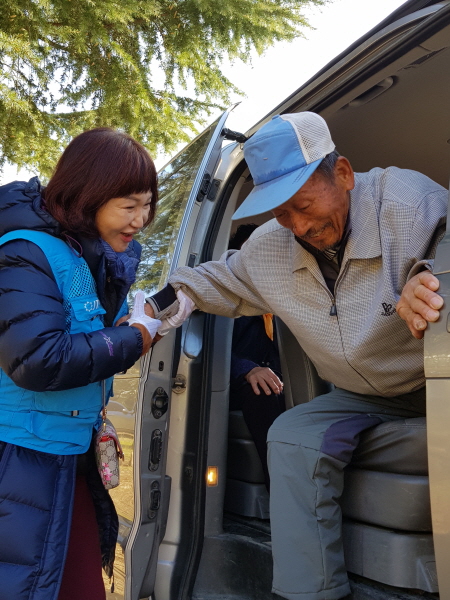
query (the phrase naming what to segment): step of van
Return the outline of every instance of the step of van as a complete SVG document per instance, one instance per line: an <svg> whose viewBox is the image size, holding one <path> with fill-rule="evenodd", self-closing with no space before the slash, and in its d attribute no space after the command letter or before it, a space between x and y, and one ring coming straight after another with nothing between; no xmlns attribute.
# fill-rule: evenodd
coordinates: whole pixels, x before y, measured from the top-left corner
<svg viewBox="0 0 450 600"><path fill-rule="evenodd" d="M269 521L257 520L231 516L224 520L224 534L205 538L202 556L191 600L279 600L279 596L271 594L272 563ZM351 600L438 600L438 595L425 592L389 586L349 573L350 584L352 591Z"/></svg>

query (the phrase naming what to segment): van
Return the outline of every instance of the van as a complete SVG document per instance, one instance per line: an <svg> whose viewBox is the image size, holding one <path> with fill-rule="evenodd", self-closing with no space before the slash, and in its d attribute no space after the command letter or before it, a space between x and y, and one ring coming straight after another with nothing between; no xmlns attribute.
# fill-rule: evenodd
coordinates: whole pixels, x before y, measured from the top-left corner
<svg viewBox="0 0 450 600"><path fill-rule="evenodd" d="M119 487L111 491L120 519L114 591L108 592L108 599L199 600L271 600L272 565L268 499L259 457L240 413L228 411L230 356L233 320L196 311L178 330L171 330L134 368L115 378L115 397L109 415L118 426L126 457ZM141 234L143 253L137 286L149 294L164 286L169 274L178 267L220 258L237 223L230 218L254 186L243 155L242 143L275 114L311 110L326 119L338 151L349 159L357 172L392 165L419 171L447 187L450 167L450 0L409 0L379 25L345 51L244 134L227 130L227 111L160 171L160 199L157 216L151 227ZM447 323L444 318L427 332L425 347L429 397L428 445L431 480L428 475L425 419L406 420L391 432L379 425L361 437L361 448L376 454L386 448L386 438L403 452L402 467L395 466L387 473L353 462L347 470L345 492L342 501L346 562L355 599L428 598L450 598L450 570L446 563L450 546L450 460L447 382L450 372L446 343ZM329 385L321 379L287 327L279 321L277 329L288 408L316 396ZM447 236L437 250L442 292L450 288L450 257ZM272 217L269 213L251 219L261 224Z"/></svg>

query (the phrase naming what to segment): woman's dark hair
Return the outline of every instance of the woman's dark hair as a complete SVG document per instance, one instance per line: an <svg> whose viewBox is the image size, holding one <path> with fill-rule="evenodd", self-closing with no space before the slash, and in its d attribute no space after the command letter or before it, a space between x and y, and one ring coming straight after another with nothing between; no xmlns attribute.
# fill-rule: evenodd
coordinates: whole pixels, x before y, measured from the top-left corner
<svg viewBox="0 0 450 600"><path fill-rule="evenodd" d="M153 220L158 199L156 170L152 158L143 146L126 133L109 128L97 128L82 133L73 139L60 157L53 174L44 192L44 198L46 209L60 224L63 230L80 233L89 237L97 237L98 233L95 223L95 217L98 209L112 199L151 191L152 195L149 217L144 227Z"/></svg>

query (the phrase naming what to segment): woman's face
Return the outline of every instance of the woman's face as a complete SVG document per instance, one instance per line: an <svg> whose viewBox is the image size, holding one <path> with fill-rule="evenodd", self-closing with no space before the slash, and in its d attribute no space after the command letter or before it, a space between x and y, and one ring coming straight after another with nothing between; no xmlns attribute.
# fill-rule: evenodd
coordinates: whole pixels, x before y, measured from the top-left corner
<svg viewBox="0 0 450 600"><path fill-rule="evenodd" d="M126 250L134 235L141 229L148 218L150 210L151 192L144 193L134 193L124 197L113 198L101 207L98 211L95 218L95 222L101 238L106 242L117 252L122 252Z"/></svg>

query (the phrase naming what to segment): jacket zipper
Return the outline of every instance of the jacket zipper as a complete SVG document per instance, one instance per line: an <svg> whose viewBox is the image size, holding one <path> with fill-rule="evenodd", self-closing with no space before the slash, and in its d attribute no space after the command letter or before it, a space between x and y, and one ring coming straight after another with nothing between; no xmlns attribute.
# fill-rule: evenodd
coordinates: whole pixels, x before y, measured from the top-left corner
<svg viewBox="0 0 450 600"><path fill-rule="evenodd" d="M344 345L340 326L339 319L337 318L338 325L344 358L348 365L352 369L371 387L375 390L378 391L376 387L359 372L348 360L344 349ZM349 261L347 261L345 265L344 270L341 272L336 280L334 289L336 294L338 285L342 279L348 269ZM336 302L335 295L332 295L332 304L330 312L330 315L338 317L337 310L335 302Z"/></svg>
<svg viewBox="0 0 450 600"><path fill-rule="evenodd" d="M338 317L337 316L336 298L335 294L331 294L331 292L329 292L331 296L332 298L332 304L331 306L329 315ZM345 262L344 270L340 272L335 282L335 285L334 290L336 294L336 292L338 284L345 274L348 268L349 260L347 260L346 264ZM326 289L329 291L328 288Z"/></svg>

